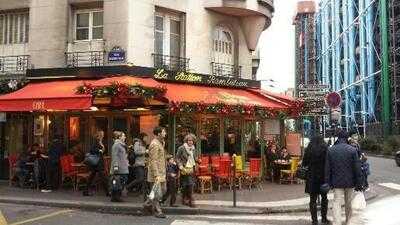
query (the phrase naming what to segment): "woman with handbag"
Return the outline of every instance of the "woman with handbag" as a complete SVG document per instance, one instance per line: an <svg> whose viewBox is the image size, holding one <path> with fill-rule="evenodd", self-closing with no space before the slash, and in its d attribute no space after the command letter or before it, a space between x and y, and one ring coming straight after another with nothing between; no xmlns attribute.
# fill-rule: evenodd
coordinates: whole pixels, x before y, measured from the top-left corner
<svg viewBox="0 0 400 225"><path fill-rule="evenodd" d="M104 131L101 131L101 130L96 132L96 134L94 138L95 139L93 145L90 150L90 151L86 156L84 161L87 165L90 171L90 174L87 180L87 184L85 190L83 191L83 195L86 196L90 196L93 194L88 191L93 184L94 179L97 173L101 181L103 189L106 195L106 196L110 196L108 188L107 179L104 173L104 164L103 155L105 151L105 148L103 142L104 135Z"/></svg>
<svg viewBox="0 0 400 225"><path fill-rule="evenodd" d="M312 138L308 146L305 151L305 153L302 164L302 167L308 168L306 178L306 183L305 192L310 194L310 201L309 206L312 219L312 225L318 225L317 200L318 196L321 196L321 215L323 224L328 224L329 222L327 218L328 202L327 194L328 191L325 187L325 161L326 155L328 148L321 136L317 135Z"/></svg>
<svg viewBox="0 0 400 225"><path fill-rule="evenodd" d="M187 134L184 139L184 144L178 148L176 157L177 163L179 167L180 173L180 178L182 190L182 198L183 204L193 208L195 207L194 200L193 191L195 182L194 173L197 160L198 161L196 156L194 142L195 144L196 137L192 134Z"/></svg>

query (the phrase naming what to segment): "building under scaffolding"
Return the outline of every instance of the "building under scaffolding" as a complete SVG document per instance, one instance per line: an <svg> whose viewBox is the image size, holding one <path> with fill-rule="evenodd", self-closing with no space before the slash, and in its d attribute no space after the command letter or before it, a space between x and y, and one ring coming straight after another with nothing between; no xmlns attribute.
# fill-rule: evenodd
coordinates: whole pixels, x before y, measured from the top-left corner
<svg viewBox="0 0 400 225"><path fill-rule="evenodd" d="M400 98L400 89L392 84L397 75L393 75L390 80L389 57L389 21L388 17L389 7L387 0L321 0L315 22L316 26L316 32L317 76L320 83L329 85L331 91L335 91L341 94L343 102L341 108L341 116L338 122L340 126L349 129L355 129L366 135L389 134L391 121L390 84L398 91L396 100ZM327 116L323 125L329 128L334 122ZM390 68L400 74L400 65L396 71L396 67ZM391 11L400 15L398 9ZM400 58L395 58L395 62L400 63ZM399 111L400 104L393 108ZM400 26L391 26L399 30ZM394 33L400 34L396 29ZM396 46L400 47L400 43Z"/></svg>

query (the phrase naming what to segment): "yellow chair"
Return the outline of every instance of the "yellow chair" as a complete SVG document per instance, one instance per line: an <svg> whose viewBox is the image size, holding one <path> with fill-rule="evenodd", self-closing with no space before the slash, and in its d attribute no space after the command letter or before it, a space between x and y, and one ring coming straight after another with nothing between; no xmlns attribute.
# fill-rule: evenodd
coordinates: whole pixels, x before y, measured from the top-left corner
<svg viewBox="0 0 400 225"><path fill-rule="evenodd" d="M243 178L244 173L243 172L243 165L242 156L234 156L234 159L236 171L236 179L235 183L237 183L240 190L242 188Z"/></svg>
<svg viewBox="0 0 400 225"><path fill-rule="evenodd" d="M281 170L280 173L280 184L282 184L282 182L290 182L292 185L295 180L295 175L298 167L299 161L299 159L297 158L292 158L291 161L290 166L290 170Z"/></svg>

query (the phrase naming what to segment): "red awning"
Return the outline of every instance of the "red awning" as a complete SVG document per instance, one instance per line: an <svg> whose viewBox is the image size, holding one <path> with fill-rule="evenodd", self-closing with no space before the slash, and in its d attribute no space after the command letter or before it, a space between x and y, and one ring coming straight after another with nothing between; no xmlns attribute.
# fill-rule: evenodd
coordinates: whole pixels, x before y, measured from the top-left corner
<svg viewBox="0 0 400 225"><path fill-rule="evenodd" d="M158 87L162 86L166 88L165 98L166 98L171 102L179 103L183 102L188 103L197 103L212 104L223 103L229 105L252 105L269 108L278 109L284 109L288 108L288 105L278 99L271 97L270 98L265 96L259 92L249 89L239 89L219 87L174 83L160 82L151 78L126 76L117 76L102 79L90 83L94 86L108 85L113 82L128 84L132 85L136 84L140 84L147 87Z"/></svg>
<svg viewBox="0 0 400 225"><path fill-rule="evenodd" d="M19 111L31 111L54 110L80 110L89 109L92 105L90 95L79 95L75 94L76 88L80 85L82 85L84 81L80 80L81 81L56 81L37 83L31 83L23 88L12 93L0 96L0 111L4 112Z"/></svg>

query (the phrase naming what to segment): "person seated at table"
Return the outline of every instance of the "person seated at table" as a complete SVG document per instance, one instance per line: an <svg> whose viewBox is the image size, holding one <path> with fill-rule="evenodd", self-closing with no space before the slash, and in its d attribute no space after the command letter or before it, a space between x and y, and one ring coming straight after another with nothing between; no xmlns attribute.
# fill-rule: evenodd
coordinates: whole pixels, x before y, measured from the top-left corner
<svg viewBox="0 0 400 225"><path fill-rule="evenodd" d="M282 160L288 161L292 158L291 157L287 149L285 148L287 147L283 147L280 152L279 159Z"/></svg>
<svg viewBox="0 0 400 225"><path fill-rule="evenodd" d="M26 163L30 160L29 154L27 149L27 151L23 151L19 156L16 162L16 173L15 177L17 180L17 186L21 187L21 188L25 187L25 185L29 178L30 172L29 168Z"/></svg>
<svg viewBox="0 0 400 225"><path fill-rule="evenodd" d="M39 187L43 187L46 186L47 168L47 163L48 157L43 151L41 147L38 143L33 143L30 149L29 158L30 156L29 162L33 162L35 164L34 169L34 178L37 178L36 183Z"/></svg>
<svg viewBox="0 0 400 225"><path fill-rule="evenodd" d="M70 150L74 158L74 162L83 162L85 157L85 154L82 143L80 142L76 143L71 145L74 146L70 149L72 150Z"/></svg>

